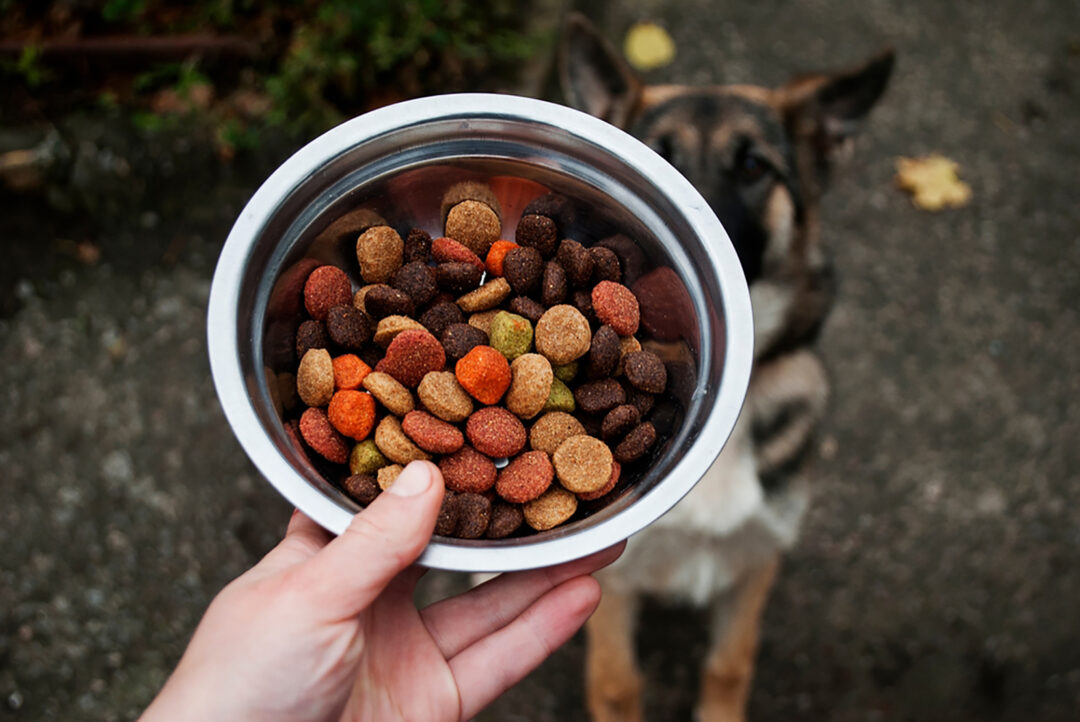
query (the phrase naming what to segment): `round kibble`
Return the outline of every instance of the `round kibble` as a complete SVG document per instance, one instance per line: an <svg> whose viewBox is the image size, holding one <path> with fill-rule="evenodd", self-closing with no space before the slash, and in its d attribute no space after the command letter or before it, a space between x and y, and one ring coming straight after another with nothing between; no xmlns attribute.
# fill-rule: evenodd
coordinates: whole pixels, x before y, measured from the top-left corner
<svg viewBox="0 0 1080 722"><path fill-rule="evenodd" d="M295 341L297 358L301 360L308 350L315 348L326 348L329 344L329 337L326 332L325 326L323 322L314 320L305 320L298 328Z"/></svg>
<svg viewBox="0 0 1080 722"><path fill-rule="evenodd" d="M363 232L357 240L356 253L362 278L368 283L386 283L402 264L403 259L404 243L400 236L393 228L383 225L370 228Z"/></svg>
<svg viewBox="0 0 1080 722"><path fill-rule="evenodd" d="M342 434L357 441L362 441L369 435L374 424L375 416L375 399L368 393L352 390L340 390L333 395L327 410L328 417L333 426Z"/></svg>
<svg viewBox="0 0 1080 722"><path fill-rule="evenodd" d="M421 381L417 389L417 394L427 410L444 421L455 423L465 420L473 411L473 401L458 382L453 372L430 372Z"/></svg>
<svg viewBox="0 0 1080 722"><path fill-rule="evenodd" d="M301 360L297 372L297 390L302 402L311 407L320 407L328 404L333 395L334 389L334 382L333 365L329 352L325 349L310 349Z"/></svg>
<svg viewBox="0 0 1080 722"><path fill-rule="evenodd" d="M434 530L434 534L445 536L452 536L457 526L458 516L455 501L456 493L448 489L444 493L444 495Z"/></svg>
<svg viewBox="0 0 1080 722"><path fill-rule="evenodd" d="M480 201L466 200L452 207L447 215L444 229L446 235L460 242L480 257L485 257L492 244L500 238L501 224L499 217L490 206Z"/></svg>
<svg viewBox="0 0 1080 722"><path fill-rule="evenodd" d="M577 510L577 498L574 494L559 486L553 485L540 497L523 505L523 513L526 523L535 530L542 531L550 529L560 525L570 519Z"/></svg>
<svg viewBox="0 0 1080 722"><path fill-rule="evenodd" d="M379 321L374 333L373 339L377 345L385 348L389 346L396 336L405 331L410 330L425 330L421 324L409 317L397 315L394 315L385 317Z"/></svg>
<svg viewBox="0 0 1080 722"><path fill-rule="evenodd" d="M556 255L556 259L565 271L567 279L570 285L580 288L588 286L591 280L594 268L594 262L592 256L580 243L570 239L564 239L560 244Z"/></svg>
<svg viewBox="0 0 1080 722"><path fill-rule="evenodd" d="M388 286L385 284L367 284L359 289L354 295L352 301L353 306L367 313L366 304L366 297L373 289Z"/></svg>
<svg viewBox="0 0 1080 722"><path fill-rule="evenodd" d="M594 261L594 266L593 277L598 282L605 281L609 281L617 283L621 281L622 275L617 255L609 248L601 246L594 246L588 249L588 250Z"/></svg>
<svg viewBox="0 0 1080 722"><path fill-rule="evenodd" d="M667 372L663 361L654 353L647 351L639 351L626 354L624 361L624 371L628 382L635 388L645 393L656 394L662 393L665 389L667 384Z"/></svg>
<svg viewBox="0 0 1080 722"><path fill-rule="evenodd" d="M405 434L419 447L425 451L435 454L450 454L459 450L464 445L464 437L460 430L448 423L424 411L414 410L408 414L402 419L401 426Z"/></svg>
<svg viewBox="0 0 1080 722"><path fill-rule="evenodd" d="M301 416L299 424L299 430L303 439L308 446L322 457L333 463L343 464L348 460L350 451L348 443L344 437L335 430L328 417L326 411L320 408L308 408Z"/></svg>
<svg viewBox="0 0 1080 722"><path fill-rule="evenodd" d="M615 447L614 456L617 461L624 464L633 462L643 456L655 443L657 437L654 425L649 422L643 422L628 433L623 440Z"/></svg>
<svg viewBox="0 0 1080 722"><path fill-rule="evenodd" d="M477 451L493 458L509 458L518 453L526 444L527 432L519 419L504 408L492 406L478 410L471 415L466 423L466 434L471 444Z"/></svg>
<svg viewBox="0 0 1080 722"><path fill-rule="evenodd" d="M477 400L488 405L497 403L509 387L511 379L509 364L502 354L490 346L476 346L455 364L455 374L460 385Z"/></svg>
<svg viewBox="0 0 1080 722"><path fill-rule="evenodd" d="M364 312L350 304L333 306L328 312L326 323L328 334L331 340L340 347L351 350L359 350L371 339L374 328L374 324L371 318Z"/></svg>
<svg viewBox="0 0 1080 722"><path fill-rule="evenodd" d="M379 319L392 315L412 316L414 308L413 302L409 295L402 291L386 285L376 285L366 295L364 301L365 309L369 315L375 319Z"/></svg>
<svg viewBox="0 0 1080 722"><path fill-rule="evenodd" d="M580 421L569 413L556 411L546 413L535 422L529 432L529 444L532 449L552 455L563 441L573 436L585 434L585 430Z"/></svg>
<svg viewBox="0 0 1080 722"><path fill-rule="evenodd" d="M522 211L523 215L534 215L546 216L564 227L572 226L576 218L576 209L573 201L567 196L556 193L549 193L532 200Z"/></svg>
<svg viewBox="0 0 1080 722"><path fill-rule="evenodd" d="M350 474L373 474L390 463L380 451L373 440L369 439L355 445L348 459Z"/></svg>
<svg viewBox="0 0 1080 722"><path fill-rule="evenodd" d="M372 503L381 491L375 475L368 473L352 474L344 480L343 485L347 493L356 501L361 505L366 506Z"/></svg>
<svg viewBox="0 0 1080 722"><path fill-rule="evenodd" d="M433 240L432 245L432 255L437 264L462 262L467 263L482 273L486 268L480 257L464 245L451 238L441 237Z"/></svg>
<svg viewBox="0 0 1080 722"><path fill-rule="evenodd" d="M476 539L482 537L487 529L491 518L492 502L482 494L467 492L456 495L454 501L457 511L458 518L454 536L464 539Z"/></svg>
<svg viewBox="0 0 1080 722"><path fill-rule="evenodd" d="M594 492L605 486L611 476L613 459L611 450L605 443L591 436L577 435L568 438L559 445L552 457L552 461L556 473L562 486L573 493Z"/></svg>
<svg viewBox="0 0 1080 722"><path fill-rule="evenodd" d="M518 296L510 300L507 306L509 311L525 318L534 324L537 323L545 311L545 307L536 301L530 298L522 296Z"/></svg>
<svg viewBox="0 0 1080 722"><path fill-rule="evenodd" d="M403 263L408 264L414 262L421 262L426 263L431 251L432 237L425 231L418 228L412 228L408 233L404 241L403 254Z"/></svg>
<svg viewBox="0 0 1080 722"><path fill-rule="evenodd" d="M566 274L562 266L557 261L549 261L544 268L540 298L541 302L548 307L563 303L567 297L568 285Z"/></svg>
<svg viewBox="0 0 1080 722"><path fill-rule="evenodd" d="M434 270L422 261L416 261L406 264L396 271L391 281L393 288L407 297L409 310L427 305L439 292ZM387 315L391 313L407 313L404 311L391 310Z"/></svg>
<svg viewBox="0 0 1080 722"><path fill-rule="evenodd" d="M438 465L443 475L446 488L456 492L465 492L482 493L491 489L496 481L496 468L492 460L467 444L458 451L439 460Z"/></svg>
<svg viewBox="0 0 1080 722"><path fill-rule="evenodd" d="M493 309L500 304L510 295L511 289L509 284L505 278L495 278L480 287L460 297L457 302L464 312L473 313Z"/></svg>
<svg viewBox="0 0 1080 722"><path fill-rule="evenodd" d="M520 295L528 295L538 288L545 267L543 259L538 249L526 246L513 249L506 254L503 263L504 276L514 292Z"/></svg>
<svg viewBox="0 0 1080 722"><path fill-rule="evenodd" d="M621 356L620 340L618 334L609 326L603 325L593 334L589 354L588 374L590 378L598 379L610 376L614 374Z"/></svg>
<svg viewBox="0 0 1080 722"><path fill-rule="evenodd" d="M489 207L501 221L502 215L501 207L497 196L490 186L485 183L473 181L461 181L451 186L443 195L440 206L440 218L444 224L451 209L462 201L468 200L481 202Z"/></svg>
<svg viewBox="0 0 1080 722"><path fill-rule="evenodd" d="M516 228L515 239L520 246L535 248L545 258L549 258L555 254L557 245L557 228L555 222L550 218L544 215L528 214L522 216Z"/></svg>
<svg viewBox="0 0 1080 722"><path fill-rule="evenodd" d="M373 371L366 376L362 385L377 400L392 413L402 417L414 409L414 401L412 395L408 389L393 377L386 373L378 371Z"/></svg>
<svg viewBox="0 0 1080 722"><path fill-rule="evenodd" d="M377 473L377 483L382 491L387 490L398 478L404 469L404 466L397 464L390 464L379 469Z"/></svg>
<svg viewBox="0 0 1080 722"><path fill-rule="evenodd" d="M489 339L487 333L473 326L463 323L455 323L446 328L441 337L441 342L446 353L448 359L455 362L459 360L475 347L488 344Z"/></svg>
<svg viewBox="0 0 1080 722"><path fill-rule="evenodd" d="M504 402L507 408L514 414L524 419L530 419L540 413L549 398L554 377L550 362L544 357L538 354L525 354L516 358L511 364L511 384L506 394Z"/></svg>
<svg viewBox="0 0 1080 722"><path fill-rule="evenodd" d="M366 376L372 369L354 354L343 354L332 359L332 364L335 388L339 390L358 389Z"/></svg>
<svg viewBox="0 0 1080 722"><path fill-rule="evenodd" d="M507 503L500 501L495 501L492 505L491 518L485 536L490 539L499 539L507 537L514 533L524 522L524 516L520 505Z"/></svg>
<svg viewBox="0 0 1080 722"><path fill-rule="evenodd" d="M620 358L614 373L615 377L623 374L624 370L624 364L627 353L643 350L640 343L634 336L620 337Z"/></svg>
<svg viewBox="0 0 1080 722"><path fill-rule="evenodd" d="M621 284L609 281L602 281L593 288L591 295L592 306L597 317L602 323L609 325L621 336L631 336L637 332L640 320L640 311L637 298L630 289Z"/></svg>
<svg viewBox="0 0 1080 722"><path fill-rule="evenodd" d="M452 324L464 322L465 318L463 313L458 305L452 302L442 302L433 305L420 316L419 321L430 332L436 337L441 339L446 329Z"/></svg>
<svg viewBox="0 0 1080 722"><path fill-rule="evenodd" d="M489 335L489 344L505 356L510 362L532 349L533 337L533 329L528 320L518 315L503 311L499 311L493 318Z"/></svg>
<svg viewBox="0 0 1080 722"><path fill-rule="evenodd" d="M619 261L622 279L608 279L622 282L628 286L648 270L651 264L637 243L624 235L618 234L598 241L594 246L608 248L614 252Z"/></svg>
<svg viewBox="0 0 1080 722"><path fill-rule="evenodd" d="M438 285L441 289L453 294L463 294L476 288L480 283L483 275L483 271L468 263L456 262L439 263L435 270Z"/></svg>
<svg viewBox="0 0 1080 722"><path fill-rule="evenodd" d="M411 441L402 429L401 424L395 416L389 415L381 420L375 430L374 440L379 449L387 458L396 463L404 465L416 460L429 460L430 456Z"/></svg>
<svg viewBox="0 0 1080 722"><path fill-rule="evenodd" d="M593 492L582 492L577 495L580 500L586 501L590 501L601 498L612 491L618 482L621 474L621 464L615 460L612 465L612 473L607 483L599 489Z"/></svg>
<svg viewBox="0 0 1080 722"><path fill-rule="evenodd" d="M575 401L582 411L591 414L605 412L615 407L625 403L625 392L620 383L613 379L608 378L580 385L574 392Z"/></svg>
<svg viewBox="0 0 1080 722"><path fill-rule="evenodd" d="M629 404L624 404L615 407L605 415L601 425L601 437L606 441L610 442L620 439L640 423L641 416L636 406Z"/></svg>
<svg viewBox="0 0 1080 722"><path fill-rule="evenodd" d="M579 368L579 362L573 360L572 362L558 366L553 367L554 374L557 379L565 383L570 383L577 375Z"/></svg>
<svg viewBox="0 0 1080 722"><path fill-rule="evenodd" d="M415 388L428 372L444 370L446 362L446 355L440 342L425 329L405 330L396 336L387 348L386 354L376 367L376 370L388 373L408 388Z"/></svg>
<svg viewBox="0 0 1080 722"><path fill-rule="evenodd" d="M311 317L316 320L325 320L330 309L341 304L350 304L352 297L351 285L347 275L341 269L334 266L324 265L313 270L306 280L303 293L305 307Z"/></svg>
<svg viewBox="0 0 1080 722"><path fill-rule="evenodd" d="M576 404L573 391L563 382L555 377L552 382L551 389L547 400L542 410L543 412L558 411L571 413L576 409Z"/></svg>
<svg viewBox="0 0 1080 722"><path fill-rule="evenodd" d="M566 364L579 358L589 351L592 335L588 321L578 310L571 306L563 304L554 306L547 310L536 325L535 340L537 351L548 358L553 365Z"/></svg>
<svg viewBox="0 0 1080 722"><path fill-rule="evenodd" d="M485 266L488 273L494 276L504 276L504 261L506 256L512 249L519 248L518 244L505 240L499 240L494 243L490 249L485 260Z"/></svg>
<svg viewBox="0 0 1080 722"><path fill-rule="evenodd" d="M498 474L495 490L505 500L517 503L525 503L538 497L550 487L554 475L554 469L548 455L541 451L530 451L516 457Z"/></svg>
<svg viewBox="0 0 1080 722"><path fill-rule="evenodd" d="M493 310L484 311L477 313L470 314L467 320L468 324L482 330L485 334L490 334L491 324L494 317L501 311L498 309L491 309Z"/></svg>
<svg viewBox="0 0 1080 722"><path fill-rule="evenodd" d="M626 403L632 405L637 408L641 417L644 418L652 409L656 400L651 394L645 393L627 385L623 388L626 392Z"/></svg>
<svg viewBox="0 0 1080 722"><path fill-rule="evenodd" d="M573 292L570 297L570 303L592 324L599 325L592 303L590 291L580 289Z"/></svg>

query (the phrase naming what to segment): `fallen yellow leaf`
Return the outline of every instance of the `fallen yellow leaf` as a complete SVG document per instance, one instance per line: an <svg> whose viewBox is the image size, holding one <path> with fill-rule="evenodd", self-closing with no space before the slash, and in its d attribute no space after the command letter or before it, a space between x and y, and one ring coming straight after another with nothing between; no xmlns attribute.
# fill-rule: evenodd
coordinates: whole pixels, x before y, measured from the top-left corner
<svg viewBox="0 0 1080 722"><path fill-rule="evenodd" d="M912 202L920 209L931 211L937 211L947 207L962 207L970 201L972 194L970 186L959 179L957 172L959 164L943 156L934 154L918 158L898 157L896 163L897 172L895 179L899 187L912 193Z"/></svg>
<svg viewBox="0 0 1080 722"><path fill-rule="evenodd" d="M649 70L665 66L673 60L675 53L675 44L671 37L664 28L654 23L646 22L641 22L633 25L626 34L624 42L624 53L629 63L638 70Z"/></svg>

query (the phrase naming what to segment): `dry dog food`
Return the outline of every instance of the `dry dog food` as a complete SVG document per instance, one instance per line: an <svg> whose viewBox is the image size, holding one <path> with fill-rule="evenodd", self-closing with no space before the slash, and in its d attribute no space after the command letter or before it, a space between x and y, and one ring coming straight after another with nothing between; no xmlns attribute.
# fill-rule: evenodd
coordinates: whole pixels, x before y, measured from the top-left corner
<svg viewBox="0 0 1080 722"><path fill-rule="evenodd" d="M574 207L559 196L542 196L527 204L510 241L500 238L504 220L498 199L487 185L463 182L449 189L442 200L443 228L439 237L414 227L403 236L384 220L364 226L355 242L357 266L348 269L318 265L305 280L302 300L307 316L296 321L296 391L306 408L289 422L317 468L341 468L334 480L359 504L370 504L414 460L433 460L441 469L447 489L435 533L469 539L496 539L553 528L575 517L580 500L590 510L619 488L626 464L645 464L659 437L650 415L656 398L668 390L667 366L635 338L643 319L637 296L627 285L643 273L645 261L630 259L637 247L617 237L589 246L560 233L574 223Z"/></svg>

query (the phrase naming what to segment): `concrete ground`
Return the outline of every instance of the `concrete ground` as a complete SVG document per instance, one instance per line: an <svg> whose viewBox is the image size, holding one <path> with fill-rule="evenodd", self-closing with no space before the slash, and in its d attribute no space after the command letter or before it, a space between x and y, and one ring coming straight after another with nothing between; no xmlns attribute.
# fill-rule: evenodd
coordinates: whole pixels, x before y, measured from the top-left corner
<svg viewBox="0 0 1080 722"><path fill-rule="evenodd" d="M791 72L850 63L892 43L900 57L893 85L869 123L852 163L836 180L825 205L825 235L835 254L841 278L841 296L820 343L834 380L834 400L811 472L816 497L798 547L788 556L767 612L751 712L755 720L1067 720L1080 712L1080 420L1074 408L1080 387L1080 210L1076 203L1080 93L1080 5L1044 0L970 4L931 2L688 2L591 3L588 9L609 36L618 40L633 19L658 19L679 43L676 61L649 80L779 83ZM229 431L213 393L205 351L205 303L216 254L241 205L284 152L267 150L260 161L226 166L188 138L145 141L98 117L60 126L72 150L68 173L43 194L2 193L0 291L0 494L0 719L132 719L164 681L210 597L279 539L290 509L252 468ZM702 637L693 612L656 606L647 610L640 646L648 676L647 704L652 720L686 719L693 702ZM486 720L582 720L581 643L578 638L493 707ZM957 160L975 195L969 207L937 214L917 211L892 183L894 157L935 151ZM445 576L431 582L433 592L461 583Z"/></svg>

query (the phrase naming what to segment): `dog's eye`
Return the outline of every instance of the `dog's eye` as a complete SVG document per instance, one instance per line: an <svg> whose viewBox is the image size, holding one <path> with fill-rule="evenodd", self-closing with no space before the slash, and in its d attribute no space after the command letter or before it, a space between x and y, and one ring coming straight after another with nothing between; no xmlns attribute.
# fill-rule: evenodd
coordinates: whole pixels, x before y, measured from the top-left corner
<svg viewBox="0 0 1080 722"><path fill-rule="evenodd" d="M742 147L736 157L735 174L738 182L747 185L753 184L770 172L770 164L747 147Z"/></svg>

